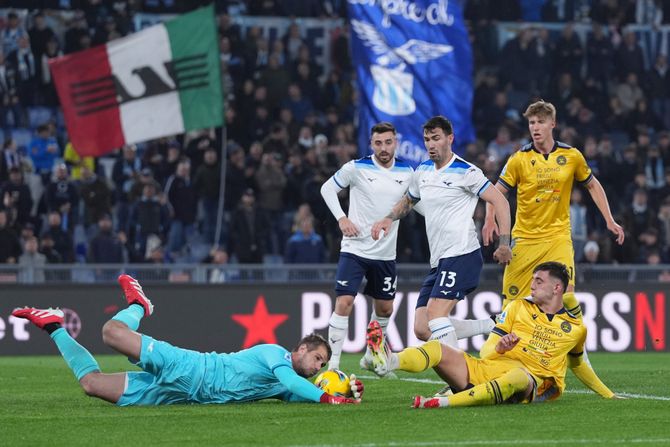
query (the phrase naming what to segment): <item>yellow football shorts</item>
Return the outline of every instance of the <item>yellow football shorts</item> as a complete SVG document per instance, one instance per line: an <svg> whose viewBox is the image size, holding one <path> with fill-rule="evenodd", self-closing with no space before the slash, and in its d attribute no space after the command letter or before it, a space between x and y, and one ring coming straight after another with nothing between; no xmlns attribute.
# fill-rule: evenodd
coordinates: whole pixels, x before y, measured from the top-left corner
<svg viewBox="0 0 670 447"><path fill-rule="evenodd" d="M525 298L530 296L530 286L534 269L539 263L550 261L560 262L566 265L570 274L569 284L574 287L575 283L574 251L571 238L565 237L559 238L515 240L512 250L513 256L512 261L505 268L503 280L503 308L510 302L517 298Z"/></svg>

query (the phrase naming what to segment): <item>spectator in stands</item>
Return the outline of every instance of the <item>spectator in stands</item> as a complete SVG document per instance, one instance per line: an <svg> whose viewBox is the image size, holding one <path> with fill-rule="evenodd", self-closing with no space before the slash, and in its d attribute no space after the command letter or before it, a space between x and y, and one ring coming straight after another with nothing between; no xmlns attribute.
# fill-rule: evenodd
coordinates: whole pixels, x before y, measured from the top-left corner
<svg viewBox="0 0 670 447"><path fill-rule="evenodd" d="M654 227L649 227L643 231L638 238L638 252L636 260L635 258L635 263L646 264L658 264L660 261L660 243L658 230Z"/></svg>
<svg viewBox="0 0 670 447"><path fill-rule="evenodd" d="M41 176L42 182L45 187L50 183L50 179L55 162L60 155L60 149L56 140L51 134L49 127L46 123L37 127L35 135L30 144L29 154L32 160L35 172Z"/></svg>
<svg viewBox="0 0 670 447"><path fill-rule="evenodd" d="M600 247L596 241L590 240L584 245L583 250L583 259L586 263L591 264L596 264L600 263L599 260Z"/></svg>
<svg viewBox="0 0 670 447"><path fill-rule="evenodd" d="M496 136L496 138L489 143L486 150L489 157L500 163L508 157L515 149L515 143L511 139L511 134L508 127L503 125L499 127Z"/></svg>
<svg viewBox="0 0 670 447"><path fill-rule="evenodd" d="M132 204L129 218L128 231L128 237L133 248L133 253L141 254L143 260L146 249L147 240L151 234L155 236L160 240L165 239L166 233L169 226L169 211L164 202L165 199L157 196L157 189L153 183L146 183L143 188L142 197Z"/></svg>
<svg viewBox="0 0 670 447"><path fill-rule="evenodd" d="M203 263L211 265L208 276L208 282L213 283L225 283L234 278L230 270L223 267L228 265L229 257L227 252L221 248L214 248L203 262Z"/></svg>
<svg viewBox="0 0 670 447"><path fill-rule="evenodd" d="M313 106L311 98L307 97L304 97L300 88L297 83L291 83L288 87L288 95L282 102L281 106L290 109L296 121L301 122L303 121L308 112L313 111Z"/></svg>
<svg viewBox="0 0 670 447"><path fill-rule="evenodd" d="M15 69L12 65L7 63L4 53L0 52L0 127L7 132L13 127L20 127L25 126L26 120L24 110L20 102L17 87L17 74Z"/></svg>
<svg viewBox="0 0 670 447"><path fill-rule="evenodd" d="M644 93L638 83L638 77L636 73L631 72L626 75L625 81L618 84L616 88L616 95L623 109L623 113L630 114L636 107L637 102L644 99Z"/></svg>
<svg viewBox="0 0 670 447"><path fill-rule="evenodd" d="M644 189L637 189L634 193L631 205L626 217L626 227L631 229L632 236L635 240L639 240L641 234L653 225L655 220L655 216L648 203L648 192Z"/></svg>
<svg viewBox="0 0 670 447"><path fill-rule="evenodd" d="M243 193L249 186L248 177L246 173L245 156L244 150L240 147L235 145L230 148L228 164L226 170L225 185L224 208L226 211L230 212L236 209L239 201Z"/></svg>
<svg viewBox="0 0 670 447"><path fill-rule="evenodd" d="M70 174L70 179L75 182L82 180L82 170L85 168L94 173L96 169L96 159L92 156L80 156L78 152L75 149L71 142L68 142L65 147L63 159L69 170Z"/></svg>
<svg viewBox="0 0 670 447"><path fill-rule="evenodd" d="M59 42L54 38L49 40L46 45L46 49L39 60L38 71L39 75L38 80L38 91L40 100L42 105L52 108L56 108L59 104L58 97L48 64L48 59L63 56Z"/></svg>
<svg viewBox="0 0 670 447"><path fill-rule="evenodd" d="M655 116L659 123L661 128L670 129L670 69L668 65L667 54L659 53L652 68L649 72L647 78L647 82L648 96L651 101L651 108ZM670 16L670 10L666 13Z"/></svg>
<svg viewBox="0 0 670 447"><path fill-rule="evenodd" d="M190 239L194 232L194 224L196 219L198 202L195 188L191 179L191 164L188 158L182 158L178 164L175 174L167 180L164 193L167 199L173 213L170 225L167 248L171 256L174 257L180 253L186 241Z"/></svg>
<svg viewBox="0 0 670 447"><path fill-rule="evenodd" d="M670 262L670 197L668 195L660 205L658 215L657 215L659 231L659 237L662 253L662 259L666 262Z"/></svg>
<svg viewBox="0 0 670 447"><path fill-rule="evenodd" d="M17 51L19 47L19 39L28 37L27 33L22 25L18 15L15 11L9 11L7 15L7 20L5 28L0 33L0 41L2 44L2 53L8 58L12 57L12 53Z"/></svg>
<svg viewBox="0 0 670 447"><path fill-rule="evenodd" d="M63 262L63 258L54 247L54 241L52 237L48 234L44 234L40 239L40 251L46 258L47 264L58 264Z"/></svg>
<svg viewBox="0 0 670 447"><path fill-rule="evenodd" d="M205 242L212 244L217 244L222 241L214 241L217 221L218 203L220 186L221 170L220 164L218 161L218 154L215 149L210 147L204 154L204 163L197 168L193 182L197 197L198 197L202 211L202 232Z"/></svg>
<svg viewBox="0 0 670 447"><path fill-rule="evenodd" d="M55 210L48 213L47 220L47 229L42 233L50 235L54 242L54 248L62 255L64 262L69 263L74 262L74 251L73 240L70 234L62 228L62 221L60 211Z"/></svg>
<svg viewBox="0 0 670 447"><path fill-rule="evenodd" d="M14 229L9 226L7 211L0 209L0 264L16 264L21 253L21 246L19 242L19 239Z"/></svg>
<svg viewBox="0 0 670 447"><path fill-rule="evenodd" d="M83 12L79 10L80 11L75 11L74 15L64 35L65 47L65 52L70 53L82 50L84 47L82 43L84 39L88 39L90 47L90 33L87 21Z"/></svg>
<svg viewBox="0 0 670 447"><path fill-rule="evenodd" d="M623 33L623 41L615 53L615 66L619 80L623 81L631 74L635 74L638 80L644 73L644 57L642 49L638 43L636 33L632 30L628 30Z"/></svg>
<svg viewBox="0 0 670 447"><path fill-rule="evenodd" d="M137 199L141 197L143 192L144 186L149 183L153 184L158 192L161 188L160 183L154 178L152 169L145 166L140 172L138 177L133 181L132 185L128 194L128 199L130 203L134 203Z"/></svg>
<svg viewBox="0 0 670 447"><path fill-rule="evenodd" d="M89 228L99 221L100 218L107 214L111 214L111 206L112 192L106 180L96 174L85 165L81 170L82 176L79 189L81 198L84 208L84 224L85 228Z"/></svg>
<svg viewBox="0 0 670 447"><path fill-rule="evenodd" d="M9 169L9 179L0 186L0 197L3 201L0 204L0 209L6 210L8 214L10 222L23 226L31 220L31 213L33 202L29 188L25 183L23 173L17 166Z"/></svg>
<svg viewBox="0 0 670 447"><path fill-rule="evenodd" d="M23 268L19 272L19 282L42 283L45 281L45 276L44 267L46 263L46 256L38 252L38 241L36 237L32 236L24 242L24 246L23 253L20 255L18 265Z"/></svg>
<svg viewBox="0 0 670 447"><path fill-rule="evenodd" d="M110 214L102 214L98 221L98 234L90 240L88 254L88 261L92 263L123 263L125 258L124 253L124 248L126 241L125 234L115 234L113 231L113 224Z"/></svg>
<svg viewBox="0 0 670 447"><path fill-rule="evenodd" d="M568 24L563 27L560 38L556 41L554 68L559 73L570 73L574 79L580 78L580 73L584 51L578 36L574 31L574 25Z"/></svg>
<svg viewBox="0 0 670 447"><path fill-rule="evenodd" d="M229 243L232 251L235 255L239 263L262 263L264 254L266 253L266 239L269 232L270 223L265 214L259 210L255 202L255 195L252 189L247 189L243 194L239 203L238 207L233 214L232 219Z"/></svg>
<svg viewBox="0 0 670 447"><path fill-rule="evenodd" d="M128 218L130 203L128 194L141 169L141 161L136 152L137 149L135 145L125 145L122 150L121 156L115 161L112 172L112 179L115 185L116 203L116 222L118 230L126 230L128 223Z"/></svg>
<svg viewBox="0 0 670 447"><path fill-rule="evenodd" d="M282 224L282 212L285 207L284 192L287 182L286 177L283 171L282 158L280 154L276 153L265 153L262 158L261 165L255 175L255 179L258 193L258 205L261 211L266 214L267 218L271 224L269 252L273 254L280 254L283 248L284 241L286 240L286 230Z"/></svg>
<svg viewBox="0 0 670 447"><path fill-rule="evenodd" d="M30 160L26 159L24 155L18 152L16 142L11 138L6 138L3 144L2 152L0 152L0 186L9 179L9 170L15 167L24 172L32 172L32 166Z"/></svg>
<svg viewBox="0 0 670 447"><path fill-rule="evenodd" d="M52 29L47 24L44 15L41 11L37 11L33 16L33 26L28 31L28 33L30 40L32 52L37 60L41 59L42 55L46 53L47 47L47 43L52 40L56 39L56 35Z"/></svg>
<svg viewBox="0 0 670 447"><path fill-rule="evenodd" d="M8 56L7 60L14 68L16 75L16 84L18 96L22 106L32 106L34 103L38 77L38 69L39 59L36 59L31 50L28 37L26 36L19 38L17 50Z"/></svg>
<svg viewBox="0 0 670 447"><path fill-rule="evenodd" d="M75 185L69 179L69 175L67 167L64 163L59 163L54 169L54 179L48 184L44 193L44 200L47 211L59 211L62 217L66 228L74 228L78 216L79 196L79 192Z"/></svg>
<svg viewBox="0 0 670 447"><path fill-rule="evenodd" d="M303 218L299 224L299 230L290 237L287 243L284 259L285 263L294 264L312 264L325 262L326 256L324 243L320 235L315 233L312 218Z"/></svg>
<svg viewBox="0 0 670 447"><path fill-rule="evenodd" d="M284 66L282 66L280 59L280 55L276 54L271 54L268 59L268 66L262 71L259 79L259 83L267 87L267 104L270 110L274 112L279 106L284 94L287 90L290 83L290 75Z"/></svg>

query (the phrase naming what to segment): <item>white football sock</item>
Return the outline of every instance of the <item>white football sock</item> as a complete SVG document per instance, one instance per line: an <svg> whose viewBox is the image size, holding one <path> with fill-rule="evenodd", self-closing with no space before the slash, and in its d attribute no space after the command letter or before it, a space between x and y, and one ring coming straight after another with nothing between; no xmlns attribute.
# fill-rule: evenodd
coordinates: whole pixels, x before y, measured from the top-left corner
<svg viewBox="0 0 670 447"><path fill-rule="evenodd" d="M439 317L429 321L428 325L432 333L429 339L432 340L437 340L442 344L456 348L458 340L454 326L453 326L449 317Z"/></svg>
<svg viewBox="0 0 670 447"><path fill-rule="evenodd" d="M328 340L332 350L332 354L328 368L331 369L339 369L339 365L343 347L344 340L348 333L348 325L349 317L340 315L333 313L330 318L329 323Z"/></svg>
<svg viewBox="0 0 670 447"><path fill-rule="evenodd" d="M478 335L488 335L495 326L494 321L490 318L484 318L486 319L472 320L465 320L451 319L451 322L454 327L458 340Z"/></svg>

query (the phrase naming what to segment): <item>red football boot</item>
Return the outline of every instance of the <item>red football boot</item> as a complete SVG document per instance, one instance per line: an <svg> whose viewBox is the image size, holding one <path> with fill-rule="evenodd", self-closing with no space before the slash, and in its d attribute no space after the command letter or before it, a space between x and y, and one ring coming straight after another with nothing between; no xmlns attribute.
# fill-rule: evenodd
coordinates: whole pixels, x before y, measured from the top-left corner
<svg viewBox="0 0 670 447"><path fill-rule="evenodd" d="M144 310L144 317L150 316L153 312L154 307L150 300L146 297L140 284L135 279L128 275L125 274L118 277L118 281L123 290L126 299L129 305L132 304L139 304L143 306Z"/></svg>
<svg viewBox="0 0 670 447"><path fill-rule="evenodd" d="M16 308L12 313L13 316L20 318L27 319L40 329L44 329L44 326L51 323L63 324L64 319L64 315L63 311L57 308L39 309L32 307L25 307L23 308Z"/></svg>

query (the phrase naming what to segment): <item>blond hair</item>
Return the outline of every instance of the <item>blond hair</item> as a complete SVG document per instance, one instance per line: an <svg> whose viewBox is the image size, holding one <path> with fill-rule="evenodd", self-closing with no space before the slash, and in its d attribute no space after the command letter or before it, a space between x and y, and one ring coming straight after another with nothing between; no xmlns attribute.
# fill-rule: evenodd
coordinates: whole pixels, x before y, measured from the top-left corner
<svg viewBox="0 0 670 447"><path fill-rule="evenodd" d="M530 104L524 113L523 116L527 119L532 116L549 117L554 121L556 120L556 109L554 105L548 102L541 100L534 103Z"/></svg>

